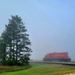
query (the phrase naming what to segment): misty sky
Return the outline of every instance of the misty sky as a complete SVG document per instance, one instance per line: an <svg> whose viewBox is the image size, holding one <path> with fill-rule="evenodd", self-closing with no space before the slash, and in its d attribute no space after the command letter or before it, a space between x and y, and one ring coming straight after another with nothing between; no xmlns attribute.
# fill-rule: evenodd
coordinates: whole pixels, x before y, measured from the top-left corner
<svg viewBox="0 0 75 75"><path fill-rule="evenodd" d="M31 58L37 60L37 59L41 59L43 58L45 54L52 52L68 52L70 57L73 59L75 59L75 0L0 0L0 34L2 33L5 27L5 24L8 24L8 19L12 18L11 17L11 15L16 15L20 16L23 20L28 31L28 34L31 36L29 37L32 43L32 46L31 47L33 51Z"/></svg>

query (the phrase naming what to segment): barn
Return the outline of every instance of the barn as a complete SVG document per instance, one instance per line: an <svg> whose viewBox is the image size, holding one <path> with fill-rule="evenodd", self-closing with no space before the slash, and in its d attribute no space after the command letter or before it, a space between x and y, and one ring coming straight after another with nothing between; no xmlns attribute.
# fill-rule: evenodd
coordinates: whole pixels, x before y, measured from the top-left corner
<svg viewBox="0 0 75 75"><path fill-rule="evenodd" d="M66 62L70 62L71 60L71 58L69 58L68 53L69 52L55 52L53 53L49 53L44 56L43 61L55 61Z"/></svg>

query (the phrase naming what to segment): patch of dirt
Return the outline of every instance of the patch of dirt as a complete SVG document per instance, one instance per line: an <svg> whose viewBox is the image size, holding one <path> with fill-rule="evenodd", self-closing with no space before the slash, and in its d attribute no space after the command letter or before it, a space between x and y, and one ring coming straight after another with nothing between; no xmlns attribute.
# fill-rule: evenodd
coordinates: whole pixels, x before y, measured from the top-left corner
<svg viewBox="0 0 75 75"><path fill-rule="evenodd" d="M71 73L69 74L64 74L67 75L75 75L75 73Z"/></svg>

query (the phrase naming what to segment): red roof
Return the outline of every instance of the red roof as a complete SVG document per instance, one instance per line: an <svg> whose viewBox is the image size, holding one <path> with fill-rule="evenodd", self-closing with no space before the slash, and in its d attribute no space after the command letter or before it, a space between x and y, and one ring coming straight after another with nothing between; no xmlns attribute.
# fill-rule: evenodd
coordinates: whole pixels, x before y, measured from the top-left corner
<svg viewBox="0 0 75 75"><path fill-rule="evenodd" d="M58 53L54 52L55 53L49 53L44 57L47 58L68 58L68 53L66 52L62 52Z"/></svg>

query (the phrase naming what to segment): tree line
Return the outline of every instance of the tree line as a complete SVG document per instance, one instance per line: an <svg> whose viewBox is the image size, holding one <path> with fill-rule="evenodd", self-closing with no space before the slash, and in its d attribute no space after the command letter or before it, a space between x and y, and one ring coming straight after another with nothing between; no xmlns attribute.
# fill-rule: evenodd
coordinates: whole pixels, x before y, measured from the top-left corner
<svg viewBox="0 0 75 75"><path fill-rule="evenodd" d="M21 18L21 16L20 18L17 14L16 16L11 16L11 20L10 18L9 21L7 25L5 25L5 29L1 35L0 38L0 64L7 65L24 65L29 63L30 57L32 51L30 47L31 45L31 43L29 38L29 34L27 34L27 30Z"/></svg>

